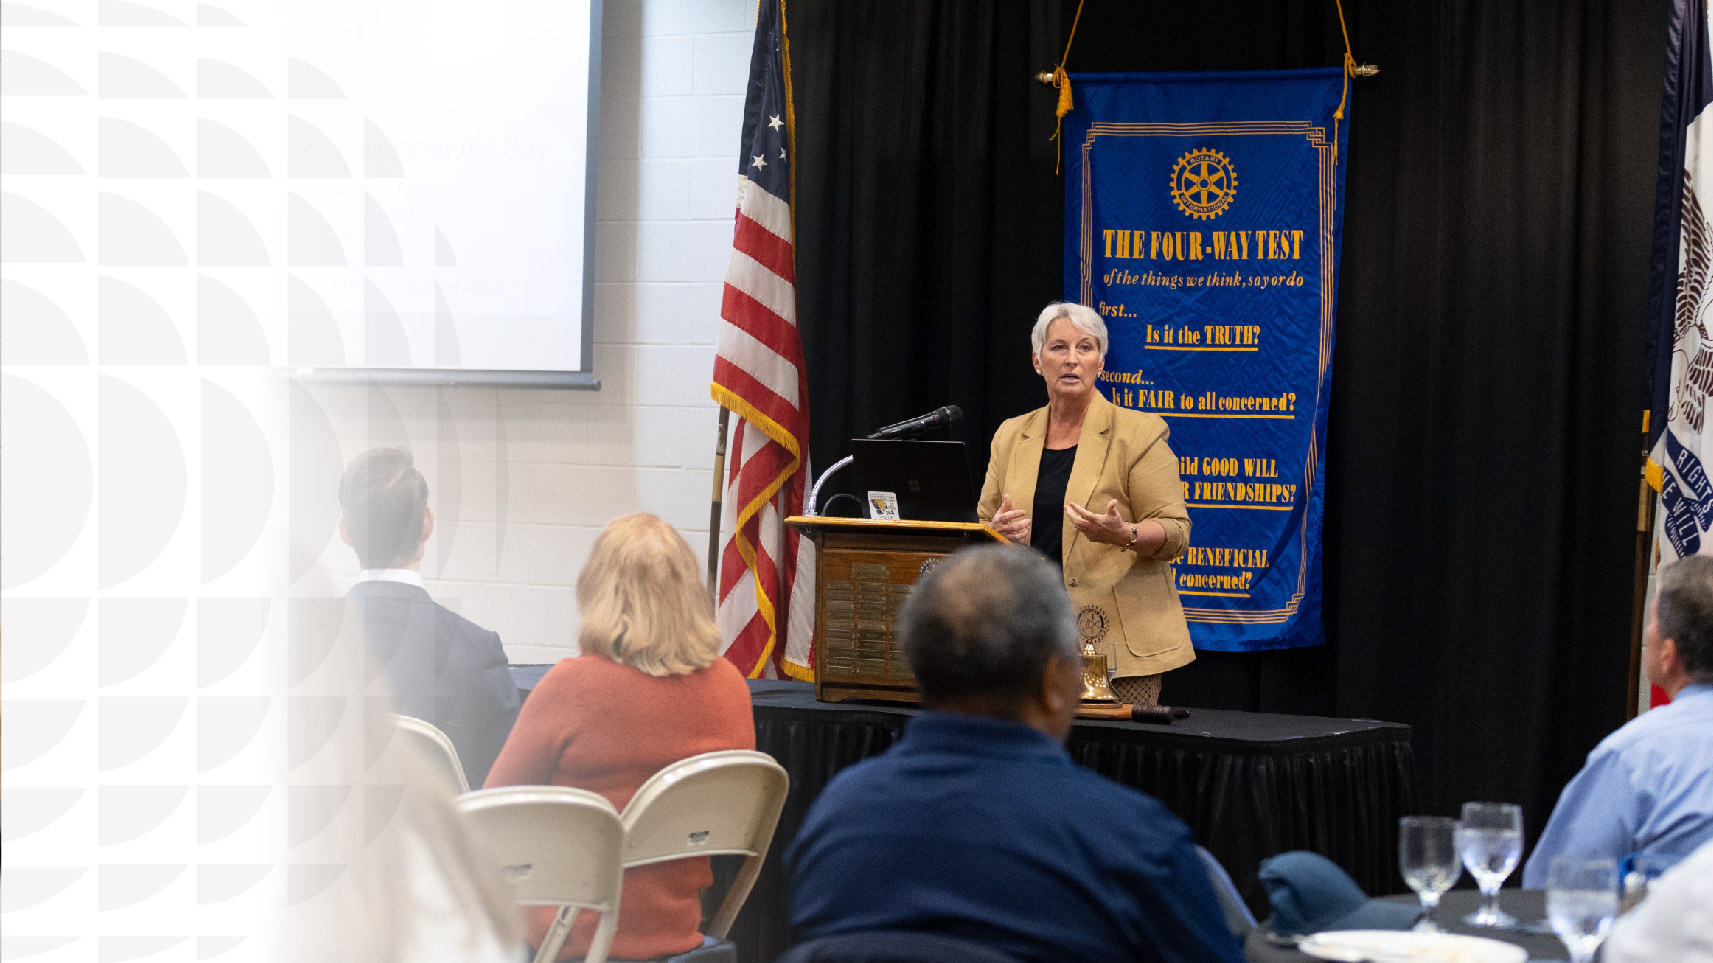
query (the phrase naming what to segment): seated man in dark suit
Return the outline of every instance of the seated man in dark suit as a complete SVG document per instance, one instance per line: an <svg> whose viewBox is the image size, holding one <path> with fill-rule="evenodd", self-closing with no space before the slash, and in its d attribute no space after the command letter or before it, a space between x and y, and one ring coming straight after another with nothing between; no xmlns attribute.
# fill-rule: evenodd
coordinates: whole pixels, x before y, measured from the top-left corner
<svg viewBox="0 0 1713 963"><path fill-rule="evenodd" d="M367 644L399 701L398 713L427 721L442 730L455 745L470 786L480 787L516 719L521 704L498 636L436 603L423 588L419 565L434 527L434 513L427 503L427 484L407 450L377 447L360 455L346 468L338 491L343 513L338 527L343 540L355 550L363 570L346 599L358 607Z"/></svg>
<svg viewBox="0 0 1713 963"><path fill-rule="evenodd" d="M896 746L837 775L815 802L784 858L791 885L791 924L797 940L883 931L938 934L984 945L1027 963L1081 963L1092 960L1241 961L1241 946L1227 927L1186 825L1154 799L1074 764L1064 746L1080 699L1082 671L1074 619L1057 567L1024 547L990 546L963 551L943 561L916 584L900 617L900 633L927 711L911 720Z"/></svg>

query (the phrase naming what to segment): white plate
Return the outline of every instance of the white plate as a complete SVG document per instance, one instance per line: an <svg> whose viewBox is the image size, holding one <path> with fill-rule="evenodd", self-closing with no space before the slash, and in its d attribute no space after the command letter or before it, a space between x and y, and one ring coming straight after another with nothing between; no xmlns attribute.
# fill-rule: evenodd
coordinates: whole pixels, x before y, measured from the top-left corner
<svg viewBox="0 0 1713 963"><path fill-rule="evenodd" d="M1525 963L1528 954L1524 948L1493 939L1444 933L1404 931L1353 930L1317 933L1305 939L1298 948L1303 952L1322 959L1355 963L1371 960L1375 963L1516 963Z"/></svg>

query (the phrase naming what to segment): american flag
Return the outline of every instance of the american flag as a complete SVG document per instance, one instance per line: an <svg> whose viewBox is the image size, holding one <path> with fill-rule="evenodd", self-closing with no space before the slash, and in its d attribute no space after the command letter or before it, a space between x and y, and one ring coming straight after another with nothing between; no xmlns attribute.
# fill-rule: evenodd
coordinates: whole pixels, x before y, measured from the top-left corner
<svg viewBox="0 0 1713 963"><path fill-rule="evenodd" d="M741 141L737 217L711 388L712 397L735 415L723 501L722 531L730 533L721 553L717 595L718 621L726 647L725 656L749 676L812 679L811 657L814 562L812 544L783 525L783 517L801 513L807 468L808 410L802 347L797 326L790 169L791 119L786 60L783 0L762 0L759 6Z"/></svg>

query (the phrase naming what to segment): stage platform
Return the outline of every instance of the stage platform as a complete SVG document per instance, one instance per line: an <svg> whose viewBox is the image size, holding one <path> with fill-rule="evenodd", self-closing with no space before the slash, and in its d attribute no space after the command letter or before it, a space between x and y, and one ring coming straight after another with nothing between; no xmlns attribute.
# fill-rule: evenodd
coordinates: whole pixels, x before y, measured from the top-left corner
<svg viewBox="0 0 1713 963"><path fill-rule="evenodd" d="M1218 857L1253 908L1266 904L1255 874L1260 860L1282 851L1309 848L1340 863L1370 895L1401 891L1397 869L1397 819L1414 810L1414 765L1408 726L1388 722L1195 709L1190 717L1169 725L1078 720L1068 743L1076 762L1157 798L1188 823L1197 841ZM751 684L758 749L772 755L792 776L790 793L765 868L730 935L745 961L769 961L789 947L788 902L779 860L815 797L838 770L891 747L917 708L871 702L818 703L808 682L753 680ZM548 666L512 666L520 690L531 690Z"/></svg>

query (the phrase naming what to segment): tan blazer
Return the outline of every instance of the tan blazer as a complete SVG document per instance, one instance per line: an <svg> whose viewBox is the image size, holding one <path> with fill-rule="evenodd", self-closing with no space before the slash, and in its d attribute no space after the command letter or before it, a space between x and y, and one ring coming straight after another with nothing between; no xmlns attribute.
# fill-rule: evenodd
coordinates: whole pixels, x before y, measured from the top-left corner
<svg viewBox="0 0 1713 963"><path fill-rule="evenodd" d="M1083 537L1062 511L1057 520L1062 525L1064 579L1085 641L1110 643L1116 652L1118 676L1153 675L1181 666L1195 659L1170 562L1186 550L1190 528L1176 457L1167 445L1169 430L1160 416L1115 406L1097 393L1086 415L1065 496L1095 513L1104 512L1109 501L1117 498L1119 515L1132 522L1151 518L1164 526L1167 539L1157 551L1146 557ZM980 520L990 522L1008 492L1014 508L1031 509L1047 430L1047 407L1003 422L994 436L990 461L978 506ZM1035 524L1052 523L1050 519L1032 519Z"/></svg>

